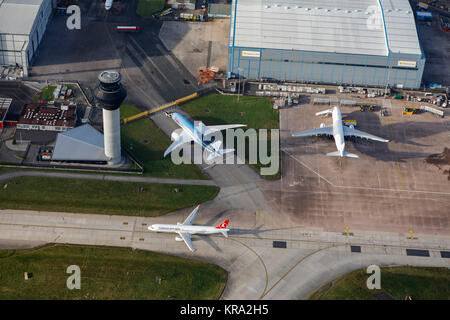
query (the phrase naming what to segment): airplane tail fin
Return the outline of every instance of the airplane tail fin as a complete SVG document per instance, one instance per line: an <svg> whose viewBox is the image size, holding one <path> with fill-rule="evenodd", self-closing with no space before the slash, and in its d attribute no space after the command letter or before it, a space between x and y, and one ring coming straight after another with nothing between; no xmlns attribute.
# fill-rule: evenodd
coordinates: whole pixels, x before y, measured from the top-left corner
<svg viewBox="0 0 450 320"><path fill-rule="evenodd" d="M355 158L359 158L359 156L358 155L347 152L344 151L342 156L345 157ZM333 156L337 157L341 156L340 152L338 151L334 151L336 152L327 153L327 156Z"/></svg>
<svg viewBox="0 0 450 320"><path fill-rule="evenodd" d="M224 221L219 225L215 228L217 229L226 229L229 222L229 220L226 220Z"/></svg>
<svg viewBox="0 0 450 320"><path fill-rule="evenodd" d="M226 229L229 222L229 220L226 220L223 222L218 226L215 228L218 229L227 239L228 237L228 229Z"/></svg>

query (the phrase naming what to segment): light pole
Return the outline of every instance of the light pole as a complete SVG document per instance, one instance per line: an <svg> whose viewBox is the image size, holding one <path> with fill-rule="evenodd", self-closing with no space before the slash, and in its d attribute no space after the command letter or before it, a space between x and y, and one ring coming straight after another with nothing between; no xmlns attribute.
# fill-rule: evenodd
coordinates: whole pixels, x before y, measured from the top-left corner
<svg viewBox="0 0 450 320"><path fill-rule="evenodd" d="M391 67L391 62L389 58L388 59L388 73L385 86L384 99L386 99L387 89L390 77Z"/></svg>
<svg viewBox="0 0 450 320"><path fill-rule="evenodd" d="M240 75L242 70L243 69L239 67L238 70L238 92L237 99L238 103L240 100L240 96L239 96L241 84L240 86Z"/></svg>

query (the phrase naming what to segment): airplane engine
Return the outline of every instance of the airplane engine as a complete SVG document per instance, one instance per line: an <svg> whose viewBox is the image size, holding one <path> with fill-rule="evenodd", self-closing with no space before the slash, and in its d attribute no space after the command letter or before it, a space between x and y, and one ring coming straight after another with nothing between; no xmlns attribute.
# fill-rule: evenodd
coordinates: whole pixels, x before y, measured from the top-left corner
<svg viewBox="0 0 450 320"><path fill-rule="evenodd" d="M172 132L171 136L171 140L174 141L178 139L179 138L179 134L175 131L173 132Z"/></svg>
<svg viewBox="0 0 450 320"><path fill-rule="evenodd" d="M183 241L183 239L179 237L175 237L175 240L179 242Z"/></svg>
<svg viewBox="0 0 450 320"><path fill-rule="evenodd" d="M325 127L325 123L321 123L320 125L320 129L321 128Z"/></svg>
<svg viewBox="0 0 450 320"><path fill-rule="evenodd" d="M354 125L349 125L349 128L354 129Z"/></svg>

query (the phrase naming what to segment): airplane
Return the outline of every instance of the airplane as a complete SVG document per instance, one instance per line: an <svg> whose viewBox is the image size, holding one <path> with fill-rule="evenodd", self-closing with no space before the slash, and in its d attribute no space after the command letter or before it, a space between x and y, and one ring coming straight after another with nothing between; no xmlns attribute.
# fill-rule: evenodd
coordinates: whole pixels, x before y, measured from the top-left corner
<svg viewBox="0 0 450 320"><path fill-rule="evenodd" d="M196 127L180 114L176 112L165 112L165 115L177 123L182 129L181 135L174 131L171 136L172 140L174 141L164 153L164 158L175 149L183 144L193 141L211 153L206 160L210 161L217 157L221 156L228 153L234 152L234 149L221 149L222 141L208 141L203 139L211 134L219 131L234 128L243 127L247 126L242 124L207 126L199 121Z"/></svg>
<svg viewBox="0 0 450 320"><path fill-rule="evenodd" d="M330 109L316 113L316 116L328 114L332 114L333 124L329 126L325 126L322 122L320 128L318 128L301 132L295 133L291 136L296 137L300 137L316 135L323 134L328 135L332 135L334 138L336 146L339 151L327 153L327 156L335 156L344 157L359 158L359 156L345 151L345 143L344 136L354 136L378 141L383 142L389 142L389 140L384 139L359 130L354 129L354 125L347 126L343 124L341 110L337 107L333 107L333 109Z"/></svg>
<svg viewBox="0 0 450 320"><path fill-rule="evenodd" d="M112 6L113 2L113 0L106 0L105 4L105 8L106 10L110 10Z"/></svg>
<svg viewBox="0 0 450 320"><path fill-rule="evenodd" d="M191 239L191 234L201 234L205 235L222 233L227 239L229 230L227 227L229 220L226 220L216 227L206 226L192 225L200 206L199 204L189 215L183 223L171 224L154 224L148 227L148 230L156 232L165 232L178 233L179 237L175 237L175 241L184 241L190 251L195 252Z"/></svg>

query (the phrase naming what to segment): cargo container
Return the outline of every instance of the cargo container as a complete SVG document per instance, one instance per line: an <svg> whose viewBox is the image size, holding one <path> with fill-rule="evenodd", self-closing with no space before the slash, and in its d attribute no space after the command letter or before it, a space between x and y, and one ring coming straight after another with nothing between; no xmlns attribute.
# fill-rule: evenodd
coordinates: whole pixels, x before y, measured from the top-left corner
<svg viewBox="0 0 450 320"><path fill-rule="evenodd" d="M429 8L429 5L425 3L421 2L419 2L417 6L420 8L425 9L425 10Z"/></svg>
<svg viewBox="0 0 450 320"><path fill-rule="evenodd" d="M416 13L417 19L420 21L432 21L432 14L431 12L419 11L417 12Z"/></svg>

